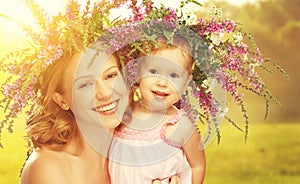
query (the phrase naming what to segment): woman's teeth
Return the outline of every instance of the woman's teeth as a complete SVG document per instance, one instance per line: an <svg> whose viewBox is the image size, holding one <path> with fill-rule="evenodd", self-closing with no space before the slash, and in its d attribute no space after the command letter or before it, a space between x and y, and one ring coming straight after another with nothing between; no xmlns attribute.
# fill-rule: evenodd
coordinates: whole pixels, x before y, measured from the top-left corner
<svg viewBox="0 0 300 184"><path fill-rule="evenodd" d="M101 112L103 112L111 110L115 108L116 108L117 104L116 100L115 102L112 102L111 104L99 107L96 108L96 111Z"/></svg>

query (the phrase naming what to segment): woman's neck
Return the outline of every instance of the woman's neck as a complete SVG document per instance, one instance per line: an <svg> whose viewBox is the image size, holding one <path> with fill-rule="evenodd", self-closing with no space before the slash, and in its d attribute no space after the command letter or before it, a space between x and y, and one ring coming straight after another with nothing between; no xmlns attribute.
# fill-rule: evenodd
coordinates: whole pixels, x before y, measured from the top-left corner
<svg viewBox="0 0 300 184"><path fill-rule="evenodd" d="M110 146L113 136L113 129L111 130L107 130L106 128L99 126L90 126L87 125L80 127L81 136L84 143L83 145L85 150L90 150L94 151L98 154L102 155L103 157L107 157Z"/></svg>

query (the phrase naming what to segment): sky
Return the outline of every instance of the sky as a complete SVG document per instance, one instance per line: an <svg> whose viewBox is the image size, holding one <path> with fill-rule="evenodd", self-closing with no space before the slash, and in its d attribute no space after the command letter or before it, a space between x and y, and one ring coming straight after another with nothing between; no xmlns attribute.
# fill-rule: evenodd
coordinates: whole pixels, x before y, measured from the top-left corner
<svg viewBox="0 0 300 184"><path fill-rule="evenodd" d="M12 22L5 19L0 16L0 54L5 51L6 48L8 50L14 47L17 48L22 47L22 43L19 43L18 40L24 40L25 36L17 25L17 24ZM23 22L26 24L33 24L32 16L28 8L25 4L25 0L10 0L8 1L4 0L0 0L0 14L7 15L15 19ZM44 10L50 14L55 14L58 12L63 10L66 0L53 0L49 1L45 0L34 0L38 2ZM178 7L180 0L153 0L154 2L159 3L161 2L167 6ZM258 0L225 0L238 6L248 2L252 3ZM209 2L209 0L197 0L201 3L204 4ZM77 0L84 2L87 0ZM226 1L224 0L217 0L220 1ZM91 0L92 2L97 0Z"/></svg>
<svg viewBox="0 0 300 184"><path fill-rule="evenodd" d="M7 14L14 17L21 18L25 21L25 22L30 21L30 14L27 9L25 5L25 0L10 0L8 1L4 0L0 0L0 13ZM62 10L64 6L66 0L65 1L61 0L53 0L49 1L43 0L36 0L39 4L49 12L51 13L55 13L58 11ZM258 0L216 0L219 1L226 1L230 3L238 6L247 3L253 3ZM171 6L178 6L180 1L181 0L171 0L173 1L167 0L152 0L155 2L161 2L166 5ZM209 0L198 0L199 2L204 4L209 2ZM80 1L84 2L87 0L78 0L80 3Z"/></svg>

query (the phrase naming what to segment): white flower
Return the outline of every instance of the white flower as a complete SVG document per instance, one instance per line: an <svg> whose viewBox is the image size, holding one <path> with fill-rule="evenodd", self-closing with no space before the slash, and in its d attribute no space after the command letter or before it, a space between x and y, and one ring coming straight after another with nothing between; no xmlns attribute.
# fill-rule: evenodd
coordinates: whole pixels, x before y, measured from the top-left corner
<svg viewBox="0 0 300 184"><path fill-rule="evenodd" d="M216 80L214 79L206 79L202 82L201 87L206 88L205 93L207 93L212 92L212 91L216 84Z"/></svg>
<svg viewBox="0 0 300 184"><path fill-rule="evenodd" d="M217 6L213 6L209 12L210 15L219 17L220 19L222 16L222 9L220 8L215 7Z"/></svg>
<svg viewBox="0 0 300 184"><path fill-rule="evenodd" d="M185 13L183 17L184 17L184 20L186 20L186 24L188 25L192 25L197 24L197 21L198 19L196 15L192 13Z"/></svg>
<svg viewBox="0 0 300 184"><path fill-rule="evenodd" d="M184 5L182 9L180 9L177 13L178 17L182 17L181 20L181 21L185 21L186 23L186 24L190 25L197 24L198 18L195 13L197 11L199 11L199 7L198 6L194 6L193 2L188 4Z"/></svg>
<svg viewBox="0 0 300 184"><path fill-rule="evenodd" d="M202 85L200 86L207 88L207 87L209 84L208 79L206 79L202 81Z"/></svg>
<svg viewBox="0 0 300 184"><path fill-rule="evenodd" d="M239 33L233 35L233 39L236 44L242 43L241 42L243 39L242 33L241 32L237 32Z"/></svg>
<svg viewBox="0 0 300 184"><path fill-rule="evenodd" d="M229 109L227 106L223 111L219 108L218 112L219 111L220 112L219 117L221 118L225 117L225 116L227 113Z"/></svg>
<svg viewBox="0 0 300 184"><path fill-rule="evenodd" d="M214 45L219 45L220 44L223 37L224 37L224 33L220 32L214 32L216 33L212 33L212 36L211 34L210 39Z"/></svg>

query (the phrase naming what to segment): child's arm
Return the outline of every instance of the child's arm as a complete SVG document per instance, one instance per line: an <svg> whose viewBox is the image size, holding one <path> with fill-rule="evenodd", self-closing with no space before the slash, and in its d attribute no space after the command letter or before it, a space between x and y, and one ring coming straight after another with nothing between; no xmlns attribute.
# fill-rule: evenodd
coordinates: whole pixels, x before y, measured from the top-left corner
<svg viewBox="0 0 300 184"><path fill-rule="evenodd" d="M192 135L183 146L183 149L189 163L191 167L192 171L192 183L195 184L202 184L204 180L206 163L205 154L203 147L202 145L201 147L201 139L199 134L195 128L192 134Z"/></svg>
<svg viewBox="0 0 300 184"><path fill-rule="evenodd" d="M169 138L176 142L181 144L184 152L191 167L192 171L192 178L193 184L202 184L204 180L206 163L205 154L204 149L201 142L201 138L199 133L194 125L187 116L182 116L182 117L178 123L178 125L175 129L175 130Z"/></svg>

